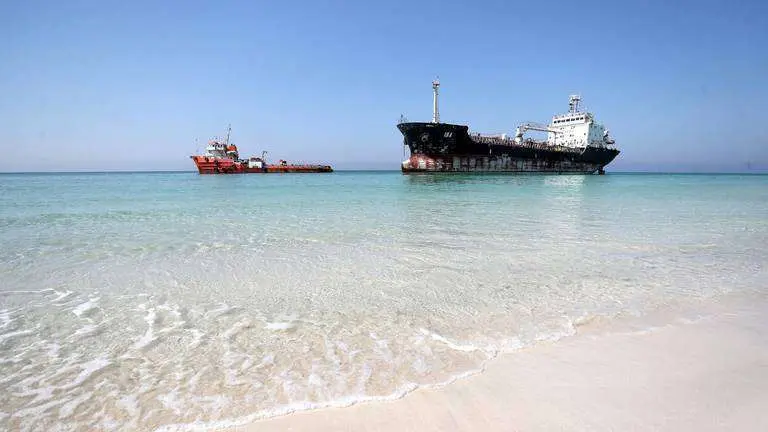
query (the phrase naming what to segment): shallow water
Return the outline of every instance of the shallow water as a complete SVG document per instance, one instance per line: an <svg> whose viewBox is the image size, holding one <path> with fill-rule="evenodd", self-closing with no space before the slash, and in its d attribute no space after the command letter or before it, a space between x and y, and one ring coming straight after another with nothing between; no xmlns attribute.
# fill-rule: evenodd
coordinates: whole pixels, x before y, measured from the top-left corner
<svg viewBox="0 0 768 432"><path fill-rule="evenodd" d="M657 307L729 293L766 289L768 253L768 176L712 175L500 176L403 176L399 173L339 172L319 175L210 176L182 173L0 175L0 428L15 430L147 430L233 422L313 407L344 405L360 400L397 398L416 387L444 383L478 370L498 353L572 334L576 326L596 316L639 314Z"/></svg>

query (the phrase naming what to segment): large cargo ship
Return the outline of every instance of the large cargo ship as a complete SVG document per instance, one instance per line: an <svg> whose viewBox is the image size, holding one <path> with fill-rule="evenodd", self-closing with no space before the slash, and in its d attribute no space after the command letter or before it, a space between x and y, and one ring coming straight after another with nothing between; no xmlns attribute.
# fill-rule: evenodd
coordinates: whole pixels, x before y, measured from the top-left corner
<svg viewBox="0 0 768 432"><path fill-rule="evenodd" d="M280 160L278 164L269 164L266 160L266 151L259 157L251 157L247 159L241 159L236 145L230 142L230 136L231 128L228 128L226 140L213 139L208 142L205 154L189 156L194 162L200 174L233 174L256 173L324 173L334 171L330 165L310 164L291 164L284 160Z"/></svg>
<svg viewBox="0 0 768 432"><path fill-rule="evenodd" d="M402 118L397 126L404 138L403 144L410 150L410 156L400 164L402 173L464 172L507 172L604 174L604 168L620 153L605 127L596 121L594 114L579 109L580 96L571 94L568 113L553 116L550 124L524 123L517 127L513 138L506 134L486 135L470 132L467 125L443 123L439 120L438 98L439 80L434 80L433 85L433 118L431 122L408 122ZM547 132L546 140L537 140L523 136L529 130Z"/></svg>

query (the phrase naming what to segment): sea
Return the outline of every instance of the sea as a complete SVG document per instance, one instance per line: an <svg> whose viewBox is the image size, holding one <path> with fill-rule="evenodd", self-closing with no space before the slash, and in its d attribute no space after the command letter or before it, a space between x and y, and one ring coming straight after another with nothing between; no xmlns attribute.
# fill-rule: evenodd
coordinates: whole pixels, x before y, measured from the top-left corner
<svg viewBox="0 0 768 432"><path fill-rule="evenodd" d="M768 176L728 174L489 175L403 175L399 172L339 172L334 173L207 176L191 172L23 174L0 174L0 429L17 431L181 431L240 425L298 411L401 398L416 389L448 385L482 370L500 356L574 335L585 322L642 316L660 308L764 292L768 284Z"/></svg>

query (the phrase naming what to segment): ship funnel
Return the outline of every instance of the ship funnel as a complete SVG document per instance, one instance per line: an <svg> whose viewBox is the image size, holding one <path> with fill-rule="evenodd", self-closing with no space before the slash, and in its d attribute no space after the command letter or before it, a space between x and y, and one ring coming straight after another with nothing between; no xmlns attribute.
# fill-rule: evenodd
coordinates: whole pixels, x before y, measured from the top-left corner
<svg viewBox="0 0 768 432"><path fill-rule="evenodd" d="M432 123L439 123L439 108L438 104L439 82L439 77L432 82L433 92L433 118Z"/></svg>

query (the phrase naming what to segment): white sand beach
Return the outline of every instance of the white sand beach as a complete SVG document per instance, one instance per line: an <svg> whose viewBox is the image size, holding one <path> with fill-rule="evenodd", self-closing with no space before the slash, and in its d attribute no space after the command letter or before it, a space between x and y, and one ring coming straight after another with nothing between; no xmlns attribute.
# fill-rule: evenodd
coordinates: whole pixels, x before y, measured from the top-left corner
<svg viewBox="0 0 768 432"><path fill-rule="evenodd" d="M265 432L276 431L654 431L768 431L768 318L764 315L768 305L764 299L725 299L687 311L683 315L661 312L652 317L619 319L608 324L593 323L581 328L576 336L513 353L504 354L489 362L485 371L441 388L418 390L395 402L359 404L351 407L302 412L258 422L232 430Z"/></svg>

